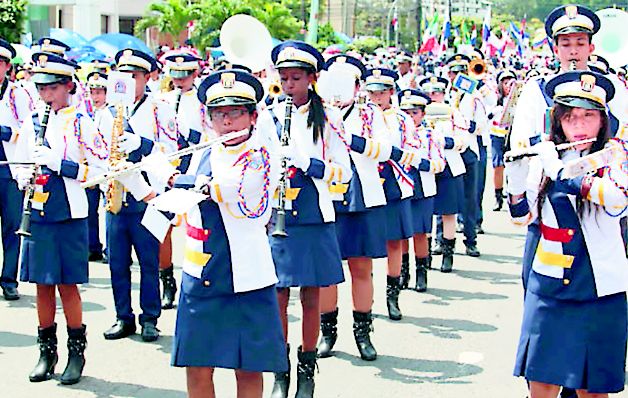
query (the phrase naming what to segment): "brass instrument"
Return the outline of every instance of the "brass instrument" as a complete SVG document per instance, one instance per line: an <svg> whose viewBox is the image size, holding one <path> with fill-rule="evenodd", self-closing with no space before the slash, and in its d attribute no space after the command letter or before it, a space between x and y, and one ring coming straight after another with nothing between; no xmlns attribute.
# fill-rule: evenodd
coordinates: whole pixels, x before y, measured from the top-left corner
<svg viewBox="0 0 628 398"><path fill-rule="evenodd" d="M272 233L272 236L277 237L287 237L288 235L285 228L286 202L286 194L288 187L288 159L284 156L281 161L281 166L282 172L279 183L278 190L278 204L277 215L275 224L275 228ZM292 104L292 97L287 97L285 102L286 110L283 127L280 139L282 147L286 147L289 146L291 122Z"/></svg>
<svg viewBox="0 0 628 398"><path fill-rule="evenodd" d="M570 62L569 71L573 71L577 70L577 61L575 60L571 60Z"/></svg>
<svg viewBox="0 0 628 398"><path fill-rule="evenodd" d="M271 97L275 98L283 94L282 86L278 80L274 80L269 84L268 89L268 95Z"/></svg>
<svg viewBox="0 0 628 398"><path fill-rule="evenodd" d="M33 164L32 167L32 173L29 184L26 189L23 205L23 211L20 226L16 233L18 236L29 237L31 236L31 225L32 201L35 191L36 181L41 173L41 169L39 165ZM47 103L40 125L40 127L36 133L35 144L37 146L43 145L46 131L51 110L51 105Z"/></svg>
<svg viewBox="0 0 628 398"><path fill-rule="evenodd" d="M521 150L512 150L504 153L504 162L511 162L522 159L526 157L530 157L538 155L538 151L535 149L535 145ZM595 142L598 138L592 138L583 140L556 145L556 150L561 151L576 147L580 145Z"/></svg>
<svg viewBox="0 0 628 398"><path fill-rule="evenodd" d="M110 169L115 169L122 162L126 160L126 155L119 148L119 138L124 132L124 106L120 104L116 106L116 116L113 123L112 135L110 144L109 165ZM123 199L124 187L118 180L111 180L107 182L106 197L106 202L105 209L113 214L119 213L122 207Z"/></svg>
<svg viewBox="0 0 628 398"><path fill-rule="evenodd" d="M223 143L249 134L249 130L240 131L222 135L208 141L191 146L166 155L167 161L172 161L195 152L206 148L213 145ZM140 162L127 165L123 168L118 168L102 174L90 180L84 182L79 185L83 188L89 188L94 186L126 175L137 171L141 169L143 162Z"/></svg>
<svg viewBox="0 0 628 398"><path fill-rule="evenodd" d="M486 63L483 59L477 58L475 58L470 61L469 66L469 74L473 77L478 78L476 77L481 76L486 73L487 67Z"/></svg>

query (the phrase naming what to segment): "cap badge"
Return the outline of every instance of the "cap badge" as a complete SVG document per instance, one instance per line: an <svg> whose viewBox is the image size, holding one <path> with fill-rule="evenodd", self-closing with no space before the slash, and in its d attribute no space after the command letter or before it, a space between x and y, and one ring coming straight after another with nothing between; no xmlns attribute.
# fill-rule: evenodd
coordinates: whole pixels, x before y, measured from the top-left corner
<svg viewBox="0 0 628 398"><path fill-rule="evenodd" d="M341 57L337 57L336 60L337 63L346 63L347 59L346 57L342 56Z"/></svg>
<svg viewBox="0 0 628 398"><path fill-rule="evenodd" d="M44 39L42 44L45 45L50 45L51 43L50 39Z"/></svg>
<svg viewBox="0 0 628 398"><path fill-rule="evenodd" d="M591 55L590 57L590 61L594 63L597 63L598 59L597 55Z"/></svg>
<svg viewBox="0 0 628 398"><path fill-rule="evenodd" d="M372 75L377 78L381 77L382 73L382 71L378 69L374 69L376 70L373 70Z"/></svg>
<svg viewBox="0 0 628 398"><path fill-rule="evenodd" d="M127 61L128 61L132 58L133 54L133 50L129 49L125 50L124 50L122 58Z"/></svg>
<svg viewBox="0 0 628 398"><path fill-rule="evenodd" d="M235 86L236 77L235 73L225 73L221 74L221 83L224 89L231 89Z"/></svg>
<svg viewBox="0 0 628 398"><path fill-rule="evenodd" d="M184 61L184 57L179 56L181 57L175 57L175 62L179 65L183 63Z"/></svg>
<svg viewBox="0 0 628 398"><path fill-rule="evenodd" d="M455 61L461 61L462 59L463 58L459 55L456 55L455 57Z"/></svg>
<svg viewBox="0 0 628 398"><path fill-rule="evenodd" d="M412 94L411 91L407 90L405 91L404 92L404 97L406 98L410 98Z"/></svg>
<svg viewBox="0 0 628 398"><path fill-rule="evenodd" d="M296 58L296 52L294 48L290 47L288 47L280 52L278 59L280 61L290 60Z"/></svg>
<svg viewBox="0 0 628 398"><path fill-rule="evenodd" d="M431 78L430 76L430 83L435 84L438 82L438 78L436 76L432 76Z"/></svg>
<svg viewBox="0 0 628 398"><path fill-rule="evenodd" d="M595 76L586 74L588 75L582 75L580 79L581 87L583 91L588 92L592 92L595 86L596 80Z"/></svg>
<svg viewBox="0 0 628 398"><path fill-rule="evenodd" d="M48 56L46 55L40 55L38 58L38 66L42 68L45 68L47 64L48 58Z"/></svg>
<svg viewBox="0 0 628 398"><path fill-rule="evenodd" d="M575 19L578 15L578 10L577 6L573 5L571 5L565 7L565 12L566 16L570 19Z"/></svg>

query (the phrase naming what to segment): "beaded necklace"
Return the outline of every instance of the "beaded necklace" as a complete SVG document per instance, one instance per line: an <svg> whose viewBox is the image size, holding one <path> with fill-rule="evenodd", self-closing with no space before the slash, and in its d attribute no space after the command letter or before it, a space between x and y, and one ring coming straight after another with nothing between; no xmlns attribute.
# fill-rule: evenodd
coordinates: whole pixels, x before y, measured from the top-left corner
<svg viewBox="0 0 628 398"><path fill-rule="evenodd" d="M372 127L374 116L374 111L369 105L366 106L359 109L359 113L362 123L362 136L368 138L372 138ZM367 108L369 111L371 112L367 112Z"/></svg>
<svg viewBox="0 0 628 398"><path fill-rule="evenodd" d="M233 166L241 164L242 168L240 182L238 189L238 206L241 212L248 218L255 219L263 215L268 207L269 201L270 171L270 167L269 154L266 148L263 147L258 150L261 156L261 164L254 161L254 156L258 151L251 149L241 155ZM243 193L244 189L244 179L246 171L250 168L254 171L258 171L263 168L263 179L262 194L258 203L253 209L249 208Z"/></svg>
<svg viewBox="0 0 628 398"><path fill-rule="evenodd" d="M94 156L101 160L104 160L108 158L108 152L107 145L103 138L102 134L98 131L94 138L94 147L91 147L83 140L81 132L81 124L80 120L83 114L78 113L75 118L73 123L74 129L74 134L80 146L90 152ZM96 150L103 150L103 154L99 154Z"/></svg>

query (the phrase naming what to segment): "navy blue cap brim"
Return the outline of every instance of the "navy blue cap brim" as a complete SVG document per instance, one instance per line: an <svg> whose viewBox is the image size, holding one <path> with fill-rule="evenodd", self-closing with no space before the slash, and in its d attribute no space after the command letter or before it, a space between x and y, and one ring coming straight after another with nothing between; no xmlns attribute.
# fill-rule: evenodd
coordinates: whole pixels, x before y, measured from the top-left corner
<svg viewBox="0 0 628 398"><path fill-rule="evenodd" d="M580 33L595 34L592 30L585 27L575 26L567 26L557 31L554 35L555 36L568 34L575 33Z"/></svg>
<svg viewBox="0 0 628 398"><path fill-rule="evenodd" d="M570 107L587 109L594 110L606 110L605 106L595 101L588 99L577 97L559 97L555 99L556 103Z"/></svg>
<svg viewBox="0 0 628 398"><path fill-rule="evenodd" d="M133 65L121 65L117 67L117 71L123 72L127 72L140 71L147 73L150 73L150 71L142 67L137 66Z"/></svg>
<svg viewBox="0 0 628 398"><path fill-rule="evenodd" d="M179 79L187 77L193 74L194 70L172 70L172 68L169 72L169 76L175 79Z"/></svg>
<svg viewBox="0 0 628 398"><path fill-rule="evenodd" d="M375 83L367 83L364 88L368 91L383 91L385 90L394 89L394 85L387 84L379 82Z"/></svg>
<svg viewBox="0 0 628 398"><path fill-rule="evenodd" d="M43 85L52 84L60 82L66 80L66 81L71 80L70 76L59 75L44 73L36 73L31 77L31 81L36 84Z"/></svg>
<svg viewBox="0 0 628 398"><path fill-rule="evenodd" d="M288 60L279 63L275 65L274 66L275 69L290 68L295 68L306 69L316 71L317 69L315 66L306 62L299 61L295 60Z"/></svg>
<svg viewBox="0 0 628 398"><path fill-rule="evenodd" d="M252 105L256 105L257 102L248 98L236 97L220 97L208 103L207 107L211 108L225 106L233 106Z"/></svg>
<svg viewBox="0 0 628 398"><path fill-rule="evenodd" d="M450 66L449 69L450 71L455 72L464 71L468 69L467 65L452 65L454 66Z"/></svg>

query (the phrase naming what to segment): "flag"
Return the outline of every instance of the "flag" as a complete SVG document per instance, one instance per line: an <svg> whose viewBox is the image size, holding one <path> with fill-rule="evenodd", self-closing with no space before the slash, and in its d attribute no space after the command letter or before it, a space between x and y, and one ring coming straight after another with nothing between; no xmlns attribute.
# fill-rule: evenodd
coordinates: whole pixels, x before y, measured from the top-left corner
<svg viewBox="0 0 628 398"><path fill-rule="evenodd" d="M423 38L423 43L420 49L419 48L419 53L434 52L434 50L437 45L437 41L436 34L438 26L438 15L435 13L432 22L425 32Z"/></svg>
<svg viewBox="0 0 628 398"><path fill-rule="evenodd" d="M452 34L451 31L451 23L449 13L447 9L445 16L445 19L443 25L442 33L441 38L441 51L446 51L448 47L448 41Z"/></svg>
<svg viewBox="0 0 628 398"><path fill-rule="evenodd" d="M396 6L395 8L392 20L391 19L391 24L394 31L397 31L398 27L398 14Z"/></svg>
<svg viewBox="0 0 628 398"><path fill-rule="evenodd" d="M532 43L532 48L535 49L541 48L544 45L549 43L548 37L543 33L543 34L536 37Z"/></svg>
<svg viewBox="0 0 628 398"><path fill-rule="evenodd" d="M491 33L490 29L491 15L491 9L490 4L488 8L488 9L483 21L482 32L482 39L483 43L487 43Z"/></svg>
<svg viewBox="0 0 628 398"><path fill-rule="evenodd" d="M470 40L470 44L475 47L477 40L477 29L475 24L473 24Z"/></svg>
<svg viewBox="0 0 628 398"><path fill-rule="evenodd" d="M523 54L523 48L524 48L522 32L519 29L515 24L515 23L511 21L510 23L509 30L510 36L512 39L517 48L517 54L521 57Z"/></svg>
<svg viewBox="0 0 628 398"><path fill-rule="evenodd" d="M454 41L453 43L455 47L456 47L461 44L461 34L460 29L457 25L454 30Z"/></svg>
<svg viewBox="0 0 628 398"><path fill-rule="evenodd" d="M463 21L461 24L460 28L461 32L461 40L462 44L470 44L470 38L467 26L465 22Z"/></svg>

